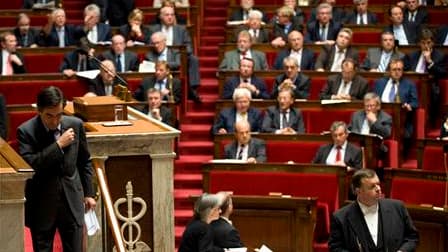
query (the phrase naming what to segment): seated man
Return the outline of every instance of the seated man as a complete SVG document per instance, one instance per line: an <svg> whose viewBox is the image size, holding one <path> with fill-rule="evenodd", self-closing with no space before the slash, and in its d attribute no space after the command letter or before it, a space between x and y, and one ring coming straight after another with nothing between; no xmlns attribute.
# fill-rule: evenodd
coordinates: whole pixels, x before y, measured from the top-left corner
<svg viewBox="0 0 448 252"><path fill-rule="evenodd" d="M288 38L288 34L293 31L298 31L303 32L303 23L300 23L298 19L295 19L294 13L293 9L287 6L281 6L277 11L277 21L273 25L273 30L272 34L273 39L270 44L274 47L283 47L287 44Z"/></svg>
<svg viewBox="0 0 448 252"><path fill-rule="evenodd" d="M346 20L345 18L345 23L349 24L366 25L373 25L377 23L378 21L375 13L372 12L368 10L368 0L354 0L355 9L347 15Z"/></svg>
<svg viewBox="0 0 448 252"><path fill-rule="evenodd" d="M89 80L88 87L89 92L83 96L109 96L113 95L114 87L119 84L122 85L127 86L127 83L122 83L120 79L115 76L117 76L114 63L109 60L105 60L101 62L100 74L93 80Z"/></svg>
<svg viewBox="0 0 448 252"><path fill-rule="evenodd" d="M392 117L381 109L381 102L380 98L377 94L373 93L367 93L364 97L364 109L353 113L349 127L350 131L360 134L375 134L380 136L384 139L388 139L391 135L392 129Z"/></svg>
<svg viewBox="0 0 448 252"><path fill-rule="evenodd" d="M300 31L291 31L288 35L288 47L279 51L275 59L274 65L274 69L279 70L283 69L283 62L284 58L290 56L295 58L299 64L299 70L314 70L314 52L308 48L304 48L303 45L304 40L303 35Z"/></svg>
<svg viewBox="0 0 448 252"><path fill-rule="evenodd" d="M17 74L26 73L23 56L21 53L17 52L17 40L14 34L8 31L0 34L0 43L1 47L0 62L0 75L10 75Z"/></svg>
<svg viewBox="0 0 448 252"><path fill-rule="evenodd" d="M145 77L140 85L134 94L134 98L140 101L146 100L146 94L148 89L154 88L160 91L162 95L162 100L173 102L177 104L180 103L182 96L181 85L181 81L178 79L173 77L170 72L169 67L166 61L158 61L156 64L156 70L155 74Z"/></svg>
<svg viewBox="0 0 448 252"><path fill-rule="evenodd" d="M340 29L342 28L342 24L333 20L332 17L332 6L327 3L321 3L317 8L317 19L309 22L307 25L307 31L305 37L305 43L326 44L334 44L334 42Z"/></svg>
<svg viewBox="0 0 448 252"><path fill-rule="evenodd" d="M224 83L222 98L225 99L231 99L236 88L246 88L252 93L252 98L263 99L269 99L270 97L266 89L266 85L263 79L258 78L253 74L253 70L254 64L253 60L249 58L243 58L240 62L239 76L234 76L227 80L225 84Z"/></svg>
<svg viewBox="0 0 448 252"><path fill-rule="evenodd" d="M225 146L225 159L236 159L245 161L248 163L261 163L266 162L266 149L264 141L255 138L251 138L249 121L242 120L235 123L235 140L229 144Z"/></svg>
<svg viewBox="0 0 448 252"><path fill-rule="evenodd" d="M239 32L238 37L237 45L237 49L226 52L222 61L219 66L219 71L234 70L238 70L240 65L240 60L243 58L251 58L254 62L254 70L267 70L268 66L265 53L260 51L251 49L252 43L251 36L248 31L243 30Z"/></svg>
<svg viewBox="0 0 448 252"><path fill-rule="evenodd" d="M117 34L112 37L111 49L104 52L100 57L101 58L111 60L115 64L115 68L117 72L121 73L122 72L137 71L139 66L139 62L137 54L133 52L126 49L126 44L125 39L122 34Z"/></svg>
<svg viewBox="0 0 448 252"><path fill-rule="evenodd" d="M313 5L318 5L319 1L322 5L323 4L327 5L331 7L330 11L331 17L334 22L337 22L342 24L345 19L346 14L343 7L337 6L336 0L326 0L318 1L312 0L311 3ZM311 11L310 17L308 22L310 23L313 22L317 19L319 19L319 6L316 7L318 8L313 8Z"/></svg>
<svg viewBox="0 0 448 252"><path fill-rule="evenodd" d="M219 114L217 118L212 127L212 134L223 134L232 133L234 129L235 122L244 121L248 121L250 128L250 132L257 132L260 130L262 119L262 113L258 109L250 107L251 93L248 89L244 88L236 88L233 94L233 99L235 106L231 108L224 108Z"/></svg>
<svg viewBox="0 0 448 252"><path fill-rule="evenodd" d="M404 22L417 24L415 25L419 26L426 25L428 24L429 17L428 12L425 6L419 4L419 0L406 0L406 7L404 11Z"/></svg>
<svg viewBox="0 0 448 252"><path fill-rule="evenodd" d="M173 115L170 108L166 107L167 106L162 105L162 93L158 90L154 88L151 88L147 90L147 103L143 109L142 112L150 117L160 121L173 127L175 127L174 123L173 122Z"/></svg>
<svg viewBox="0 0 448 252"><path fill-rule="evenodd" d="M348 28L342 28L339 32L337 36L336 41L334 45L323 45L315 64L315 71L328 71L337 72L341 71L342 61L346 58L352 58L357 65L359 57L358 52L356 48L351 47L352 34L352 30Z"/></svg>
<svg viewBox="0 0 448 252"><path fill-rule="evenodd" d="M25 48L28 47L33 48L38 47L40 38L39 31L36 29L30 26L30 19L28 15L24 13L20 13L17 18L17 26L13 31L13 32L17 39L17 47Z"/></svg>
<svg viewBox="0 0 448 252"><path fill-rule="evenodd" d="M84 9L84 22L82 26L77 29L81 29L84 31L87 38L90 43L94 44L103 43L105 42L110 43L112 35L111 28L108 24L102 23L100 22L101 12L99 7L95 4L88 4Z"/></svg>
<svg viewBox="0 0 448 252"><path fill-rule="evenodd" d="M442 25L437 29L436 34L436 43L437 45L448 46L448 25Z"/></svg>
<svg viewBox="0 0 448 252"><path fill-rule="evenodd" d="M152 48L145 56L145 60L155 63L159 61L167 61L170 71L175 71L179 70L181 64L181 60L180 56L181 56L178 50L174 50L166 46L166 34L158 31L151 35L151 42Z"/></svg>
<svg viewBox="0 0 448 252"><path fill-rule="evenodd" d="M289 80L292 84L291 87L294 93L294 97L297 99L307 99L309 95L309 91L311 83L310 78L304 74L301 73L297 60L294 57L290 56L283 59L283 65L284 73L279 75L275 79L273 89L271 93L271 99L276 99L277 98L280 86L285 80Z"/></svg>
<svg viewBox="0 0 448 252"><path fill-rule="evenodd" d="M65 53L63 60L59 68L59 72L62 72L66 76L70 78L74 76L78 72L91 70L98 69L98 64L86 53L93 54L93 49L87 52L83 48L79 47L72 51Z"/></svg>
<svg viewBox="0 0 448 252"><path fill-rule="evenodd" d="M320 147L315 156L312 162L313 163L342 166L347 167L348 170L357 169L362 169L362 152L360 148L348 142L347 139L349 133L347 127L345 123L341 121L336 121L332 123L330 130L333 142L334 143L325 145Z"/></svg>
<svg viewBox="0 0 448 252"><path fill-rule="evenodd" d="M237 29L235 29L235 33L232 38L230 42L237 42L239 32L243 30L247 30L250 34L251 35L252 43L269 43L270 39L270 31L262 25L262 19L263 15L261 11L257 10L251 10L248 15L249 15L248 19L246 24L241 26Z"/></svg>
<svg viewBox="0 0 448 252"><path fill-rule="evenodd" d="M240 3L240 8L234 11L229 18L229 21L241 21L248 20L249 12L253 10L257 10L257 8L254 8L254 0L241 0ZM262 21L267 24L268 20L266 15L262 13Z"/></svg>
<svg viewBox="0 0 448 252"><path fill-rule="evenodd" d="M395 43L395 38L393 33L389 31L384 31L381 35L381 48L368 48L366 57L361 67L363 69L367 71L376 72L386 72L388 71L387 67L391 59L402 59L406 56L398 50Z"/></svg>
<svg viewBox="0 0 448 252"><path fill-rule="evenodd" d="M232 201L231 194L227 192L219 192L216 194L219 198L219 206L221 211L220 218L210 223L213 232L214 238L213 246L219 247L224 249L229 248L237 248L244 247L242 242L238 231L232 224L230 220L230 216L233 212L233 205Z"/></svg>
<svg viewBox="0 0 448 252"><path fill-rule="evenodd" d="M48 22L42 29L41 35L41 40L43 40L39 43L48 46L66 47L69 46L76 45L78 41L82 35L75 26L66 23L66 14L64 10L60 8L55 8L52 12L48 17Z"/></svg>
<svg viewBox="0 0 448 252"><path fill-rule="evenodd" d="M291 134L304 133L305 130L302 113L299 109L293 107L294 101L294 95L293 91L289 86L293 84L288 80L287 80L280 86L280 90L277 98L278 104L274 106L269 107L266 112L263 120L261 132L280 134Z"/></svg>
<svg viewBox="0 0 448 252"><path fill-rule="evenodd" d="M392 6L389 11L389 18L392 24L388 26L384 29L393 33L400 46L405 45L409 45L416 44L417 40L417 35L420 31L420 26L414 23L410 23L404 22L403 11L401 7L397 6Z"/></svg>
<svg viewBox="0 0 448 252"><path fill-rule="evenodd" d="M328 76L327 83L321 91L320 94L320 99L345 100L362 100L364 95L368 92L368 81L357 73L356 65L352 58L346 58L342 63L342 69L341 73L336 74Z"/></svg>

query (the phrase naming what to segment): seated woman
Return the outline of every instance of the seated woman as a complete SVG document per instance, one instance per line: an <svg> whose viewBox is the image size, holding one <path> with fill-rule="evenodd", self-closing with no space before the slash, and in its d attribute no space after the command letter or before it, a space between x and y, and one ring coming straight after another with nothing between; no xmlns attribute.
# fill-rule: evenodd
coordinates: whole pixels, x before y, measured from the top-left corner
<svg viewBox="0 0 448 252"><path fill-rule="evenodd" d="M177 252L224 252L223 248L214 247L213 242L213 235L212 230L209 224L213 221L218 219L220 214L219 199L216 195L204 193L196 200L193 211L194 213L193 219L187 226L182 236L181 243Z"/></svg>
<svg viewBox="0 0 448 252"><path fill-rule="evenodd" d="M126 39L126 45L129 47L139 44L142 45L150 43L151 32L149 28L143 25L143 17L144 19L143 12L139 9L135 9L128 15L128 24L119 27L119 31Z"/></svg>

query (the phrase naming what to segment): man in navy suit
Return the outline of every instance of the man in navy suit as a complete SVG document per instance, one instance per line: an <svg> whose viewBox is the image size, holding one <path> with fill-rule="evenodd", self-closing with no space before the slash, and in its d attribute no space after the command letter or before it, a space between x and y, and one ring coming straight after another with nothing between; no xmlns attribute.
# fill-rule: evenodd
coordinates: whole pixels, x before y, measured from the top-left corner
<svg viewBox="0 0 448 252"><path fill-rule="evenodd" d="M239 232L233 225L230 219L230 217L233 212L233 204L231 194L227 192L219 192L216 194L219 199L219 204L221 212L220 218L210 223L213 232L214 238L213 245L224 249L229 248L239 248L244 246L240 238Z"/></svg>
<svg viewBox="0 0 448 252"><path fill-rule="evenodd" d="M250 91L245 88L236 88L233 94L234 107L230 108L225 108L221 110L211 129L213 134L225 134L233 132L235 123L241 121L248 121L250 128L250 132L256 132L260 131L262 119L262 114L257 108L250 107L251 95Z"/></svg>
<svg viewBox="0 0 448 252"><path fill-rule="evenodd" d="M78 40L82 37L82 33L74 26L70 24L66 24L66 15L64 10L60 8L55 8L52 12L48 17L48 22L43 28L41 33L43 42L40 43L47 46L60 47L64 47L76 45Z"/></svg>
<svg viewBox="0 0 448 252"><path fill-rule="evenodd" d="M431 85L430 94L429 115L432 123L435 125L436 119L440 118L440 114L439 103L440 99L439 80L445 78L447 74L447 63L445 54L440 50L434 48L434 44L435 40L431 31L425 28L422 31L420 35L419 42L420 50L412 52L406 57L406 65L405 69L419 73L427 73L431 76L427 84Z"/></svg>
<svg viewBox="0 0 448 252"><path fill-rule="evenodd" d="M244 161L248 163L261 163L266 162L266 152L265 141L251 137L251 134L249 122L245 120L235 122L235 140L224 147L225 159L236 159Z"/></svg>
<svg viewBox="0 0 448 252"><path fill-rule="evenodd" d="M278 102L276 106L271 106L266 110L262 125L261 131L263 132L279 134L292 134L305 133L305 130L302 113L299 108L293 108L294 100L294 94L292 88L288 84L284 83L280 90L277 98L277 102Z"/></svg>
<svg viewBox="0 0 448 252"><path fill-rule="evenodd" d="M339 31L342 27L342 24L332 19L332 6L327 3L321 3L317 8L317 19L309 22L307 25L307 31L305 37L305 43L326 44L333 44Z"/></svg>
<svg viewBox="0 0 448 252"><path fill-rule="evenodd" d="M336 121L331 124L330 130L333 142L333 143L321 146L318 150L312 162L313 163L342 166L347 167L348 170L357 169L362 169L362 153L360 148L348 142L347 139L349 133L347 127L346 123L341 121Z"/></svg>
<svg viewBox="0 0 448 252"><path fill-rule="evenodd" d="M384 199L381 191L380 180L373 170L367 169L363 169L355 172L352 178L351 187L356 197L356 201L338 210L332 215L330 229L330 235L328 244L331 251L415 251L418 243L419 235L406 208L401 201L390 199Z"/></svg>
<svg viewBox="0 0 448 252"><path fill-rule="evenodd" d="M120 34L115 34L112 38L112 42L111 49L104 52L101 56L104 59L110 60L114 62L116 71L120 73L123 72L138 71L139 66L139 62L137 54L133 52L126 49L126 45L125 38Z"/></svg>
<svg viewBox="0 0 448 252"><path fill-rule="evenodd" d="M420 31L420 26L417 24L404 22L403 11L401 7L397 6L392 6L389 11L389 17L392 24L384 28L387 31L393 32L396 40L398 40L400 46L405 45L409 45L416 44L417 40L417 35Z"/></svg>
<svg viewBox="0 0 448 252"><path fill-rule="evenodd" d="M303 23L300 23L298 19L295 18L294 14L295 14L293 9L287 6L281 6L277 11L277 21L273 25L273 39L270 44L274 47L283 47L286 45L288 38L288 34L293 31L298 31L303 32Z"/></svg>
<svg viewBox="0 0 448 252"><path fill-rule="evenodd" d="M95 4L88 4L84 9L84 25L77 28L84 31L89 42L93 44L97 44L103 42L110 42L112 36L111 29L109 24L100 23L100 15L101 17L100 8Z"/></svg>
<svg viewBox="0 0 448 252"><path fill-rule="evenodd" d="M173 115L171 109L167 107L162 104L162 95L161 91L154 88L151 88L146 91L147 97L147 103L144 107L142 111L145 114L152 118L160 121L173 127L176 127L176 123L174 119L173 120Z"/></svg>
<svg viewBox="0 0 448 252"><path fill-rule="evenodd" d="M254 63L252 59L248 58L243 58L240 63L239 75L234 76L227 80L223 88L222 99L232 99L235 88L246 88L252 93L252 98L261 99L269 99L270 97L266 89L266 85L263 79L256 77L253 73L254 67Z"/></svg>
<svg viewBox="0 0 448 252"><path fill-rule="evenodd" d="M274 81L273 89L271 93L271 98L276 99L279 91L282 84L287 80L291 83L290 87L293 89L295 99L307 99L309 96L309 92L311 81L309 77L301 72L299 66L298 61L293 56L289 56L283 59L283 65L284 73L277 76Z"/></svg>
<svg viewBox="0 0 448 252"><path fill-rule="evenodd" d="M404 22L407 23L413 23L417 25L418 26L426 25L428 23L429 19L428 11L427 11L426 7L419 4L419 0L406 0L406 8L404 12Z"/></svg>
<svg viewBox="0 0 448 252"><path fill-rule="evenodd" d="M159 61L166 61L168 64L171 71L175 71L179 70L181 63L180 55L179 51L167 47L166 42L166 34L160 31L152 34L151 37L151 44L153 47L145 56L145 60L150 61L155 63Z"/></svg>
<svg viewBox="0 0 448 252"><path fill-rule="evenodd" d="M403 138L404 142L404 153L405 157L408 153L410 142L413 132L413 120L415 112L419 105L417 96L416 85L411 80L401 77L403 76L404 64L402 60L398 59L391 59L389 66L389 73L390 77L384 77L375 81L374 86L374 92L380 96L383 103L400 103L405 111L407 111L404 126L404 134Z"/></svg>
<svg viewBox="0 0 448 252"><path fill-rule="evenodd" d="M252 42L253 43L269 43L270 41L270 29L269 29L262 25L262 19L263 15L261 11L257 10L251 10L248 15L249 16L246 24L240 26L239 28L235 29L234 35L232 37L231 42L234 43L238 40L238 35L240 31L245 30L249 32L251 36Z"/></svg>
<svg viewBox="0 0 448 252"><path fill-rule="evenodd" d="M33 178L27 181L26 190L26 207L27 225L31 231L34 251L52 251L54 236L57 228L61 237L64 251L82 251L84 218L84 213L88 210L95 208L96 203L94 199L95 193L92 181L93 172L90 159L83 122L77 118L63 115L63 110L65 103L63 95L60 89L52 86L42 89L37 96L38 115L19 126L17 133L17 137L19 144L19 152L26 162L33 168L34 172Z"/></svg>
<svg viewBox="0 0 448 252"><path fill-rule="evenodd" d="M28 15L24 13L20 13L17 18L17 26L13 31L13 32L17 39L17 46L22 48L27 47L33 48L38 46L40 42L40 35L38 30L32 27L30 27L30 19Z"/></svg>
<svg viewBox="0 0 448 252"><path fill-rule="evenodd" d="M352 12L348 14L345 20L345 23L351 24L364 25L373 25L377 23L378 21L375 13L369 11L368 8L368 0L354 0L355 8Z"/></svg>
<svg viewBox="0 0 448 252"><path fill-rule="evenodd" d="M299 63L299 70L314 70L314 53L312 50L303 47L304 38L302 32L298 31L291 31L288 35L288 47L280 51L277 55L275 59L274 65L274 69L279 70L283 70L283 61L285 57L291 56L297 59Z"/></svg>
<svg viewBox="0 0 448 252"><path fill-rule="evenodd" d="M342 28L338 33L336 41L334 45L323 45L315 64L316 71L326 71L339 72L341 71L342 61L347 58L351 58L358 65L359 57L358 52L355 48L351 47L352 36L353 34L352 30L348 28Z"/></svg>

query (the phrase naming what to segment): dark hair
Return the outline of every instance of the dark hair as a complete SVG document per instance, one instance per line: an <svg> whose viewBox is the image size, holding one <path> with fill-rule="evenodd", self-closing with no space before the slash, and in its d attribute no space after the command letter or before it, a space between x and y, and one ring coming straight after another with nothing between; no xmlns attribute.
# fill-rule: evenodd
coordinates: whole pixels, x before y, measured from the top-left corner
<svg viewBox="0 0 448 252"><path fill-rule="evenodd" d="M392 16L392 10L395 8L399 8L402 12L403 14L403 8L397 5L395 5L391 7L388 11L389 16Z"/></svg>
<svg viewBox="0 0 448 252"><path fill-rule="evenodd" d="M45 108L57 106L57 105L62 104L64 108L66 102L63 96L63 94L61 90L57 87L53 86L49 86L49 87L44 88L38 93L37 98L37 107L39 111L41 111Z"/></svg>
<svg viewBox="0 0 448 252"><path fill-rule="evenodd" d="M353 66L353 68L356 72L357 68L357 62L352 58L348 57L344 59L341 64L341 67L347 64L347 63L351 63Z"/></svg>
<svg viewBox="0 0 448 252"><path fill-rule="evenodd" d="M356 189L361 187L362 183L362 180L365 178L374 178L376 175L375 171L370 169L361 169L357 171L356 171L352 177L351 184L351 188L354 194L356 194Z"/></svg>
<svg viewBox="0 0 448 252"><path fill-rule="evenodd" d="M420 31L419 42L420 42L424 40L428 40L428 39L432 41L434 41L434 37L432 31L426 28L424 29L422 29L421 33Z"/></svg>

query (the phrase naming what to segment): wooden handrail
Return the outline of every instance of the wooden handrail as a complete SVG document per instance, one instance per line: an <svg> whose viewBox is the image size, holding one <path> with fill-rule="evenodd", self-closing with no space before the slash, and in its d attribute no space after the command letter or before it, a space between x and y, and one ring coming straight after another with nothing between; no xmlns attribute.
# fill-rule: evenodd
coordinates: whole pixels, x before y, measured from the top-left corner
<svg viewBox="0 0 448 252"><path fill-rule="evenodd" d="M111 197L109 192L108 185L106 177L104 173L104 159L94 158L92 162L94 168L97 176L106 212L106 216L111 228L112 235L115 243L116 250L119 252L125 252L126 250L124 244L123 238L121 235L120 228L115 214Z"/></svg>

